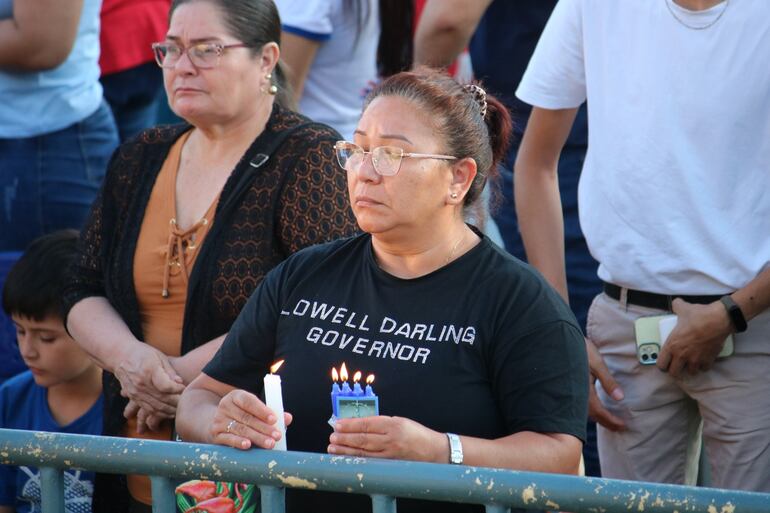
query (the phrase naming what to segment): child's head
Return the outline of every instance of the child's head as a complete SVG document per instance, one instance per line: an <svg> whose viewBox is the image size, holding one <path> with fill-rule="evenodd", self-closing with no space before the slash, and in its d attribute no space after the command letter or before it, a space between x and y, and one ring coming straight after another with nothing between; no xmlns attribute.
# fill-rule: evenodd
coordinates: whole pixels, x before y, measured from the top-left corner
<svg viewBox="0 0 770 513"><path fill-rule="evenodd" d="M12 318L17 331L17 339L22 357L31 370L38 384L47 387L74 380L95 364L67 333L63 325L61 300L69 268L75 257L77 232L73 230L64 230L40 237L34 241L12 268L7 276L2 295L3 310Z"/></svg>

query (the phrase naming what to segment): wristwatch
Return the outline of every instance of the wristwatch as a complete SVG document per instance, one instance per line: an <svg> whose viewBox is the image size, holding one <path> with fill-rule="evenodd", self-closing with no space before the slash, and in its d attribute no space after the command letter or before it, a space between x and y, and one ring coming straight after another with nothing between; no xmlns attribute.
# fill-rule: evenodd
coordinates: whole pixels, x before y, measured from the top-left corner
<svg viewBox="0 0 770 513"><path fill-rule="evenodd" d="M458 465L463 463L463 453L462 444L459 436L453 433L445 433L449 441L450 451L450 460L449 458L451 464L458 464Z"/></svg>
<svg viewBox="0 0 770 513"><path fill-rule="evenodd" d="M734 328L738 334L747 330L747 322L743 313L738 304L734 301L730 295L725 295L720 298L720 302L724 305L730 318Z"/></svg>

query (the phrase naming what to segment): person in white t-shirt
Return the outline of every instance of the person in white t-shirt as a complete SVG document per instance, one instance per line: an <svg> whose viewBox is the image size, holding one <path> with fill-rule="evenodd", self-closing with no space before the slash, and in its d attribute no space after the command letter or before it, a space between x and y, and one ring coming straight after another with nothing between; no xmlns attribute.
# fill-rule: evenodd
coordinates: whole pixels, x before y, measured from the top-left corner
<svg viewBox="0 0 770 513"><path fill-rule="evenodd" d="M514 171L517 211L528 259L566 296L561 217L556 163L578 107L588 99L589 145L579 188L580 221L591 253L600 263L598 275L605 282L604 293L596 297L588 314L587 341L593 376L599 379L590 412L600 423L599 444L602 473L607 477L690 484L695 481L701 436L710 461L713 486L770 492L770 222L770 23L767 0L651 0L644 2L608 2L604 0L561 0L553 13L517 91L517 97L534 106ZM668 313L678 314L678 322L653 365L642 365L633 326L637 318ZM727 336L734 334L734 355L717 359Z"/></svg>
<svg viewBox="0 0 770 513"><path fill-rule="evenodd" d="M300 112L314 120L330 125L342 134L344 138L352 140L354 131L361 113L364 99L381 75L386 76L409 68L411 56L411 3L403 0L275 0L282 22L282 58L287 66L288 78L298 102ZM380 48L381 35L388 44Z"/></svg>

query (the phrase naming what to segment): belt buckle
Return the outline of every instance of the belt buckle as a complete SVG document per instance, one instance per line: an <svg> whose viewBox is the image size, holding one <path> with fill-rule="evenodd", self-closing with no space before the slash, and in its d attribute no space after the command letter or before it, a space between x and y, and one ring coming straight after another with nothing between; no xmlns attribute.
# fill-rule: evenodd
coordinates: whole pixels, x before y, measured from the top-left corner
<svg viewBox="0 0 770 513"><path fill-rule="evenodd" d="M625 287L620 287L619 303L623 308L627 308L628 304L628 293L629 289Z"/></svg>

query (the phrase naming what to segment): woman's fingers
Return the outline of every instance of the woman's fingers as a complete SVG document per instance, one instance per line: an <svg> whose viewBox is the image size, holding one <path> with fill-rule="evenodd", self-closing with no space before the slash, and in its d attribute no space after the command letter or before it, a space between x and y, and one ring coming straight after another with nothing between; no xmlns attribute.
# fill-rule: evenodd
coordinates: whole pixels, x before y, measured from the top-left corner
<svg viewBox="0 0 770 513"><path fill-rule="evenodd" d="M330 446L341 451L348 450L370 453L381 453L389 447L391 439L387 435L375 433L343 433L335 432L330 435ZM347 452L332 452L340 454Z"/></svg>
<svg viewBox="0 0 770 513"><path fill-rule="evenodd" d="M253 445L270 450L282 436L281 432L275 426L277 419L276 415L254 395L242 390L234 390L223 397L220 401L217 412L211 426L210 430L214 442L242 449L247 449ZM290 415L283 417L287 424L291 422L292 418Z"/></svg>
<svg viewBox="0 0 770 513"><path fill-rule="evenodd" d="M330 436L330 444L327 451L332 454L338 454L362 456L377 456L386 457L399 446L398 434L400 430L396 418L384 416L369 417L348 419L339 419L335 424L335 431Z"/></svg>

